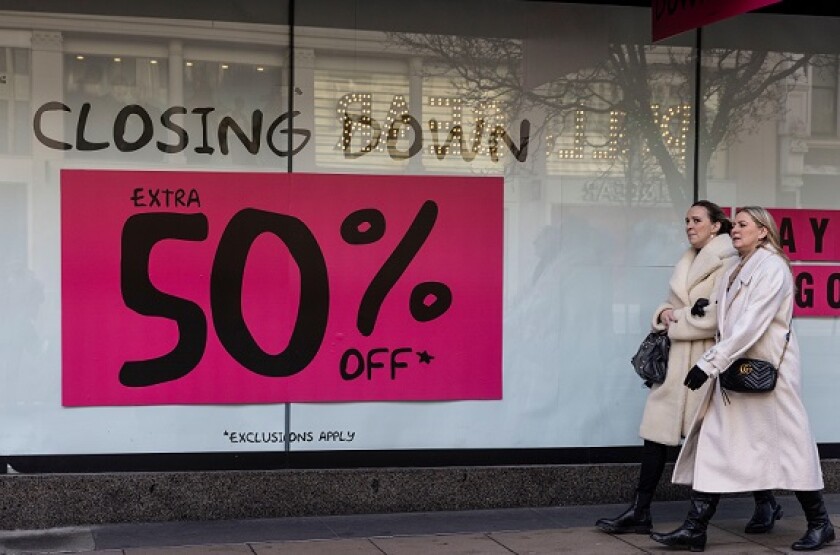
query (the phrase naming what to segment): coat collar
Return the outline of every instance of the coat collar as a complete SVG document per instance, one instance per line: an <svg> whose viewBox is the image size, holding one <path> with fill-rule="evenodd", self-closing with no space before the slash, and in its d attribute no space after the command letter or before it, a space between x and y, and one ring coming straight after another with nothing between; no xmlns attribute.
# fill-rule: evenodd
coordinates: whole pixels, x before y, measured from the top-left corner
<svg viewBox="0 0 840 555"><path fill-rule="evenodd" d="M673 292L686 304L690 304L689 291L726 263L737 258L737 251L732 247L731 238L727 235L718 235L699 251L691 247L686 250L676 265L669 284Z"/></svg>
<svg viewBox="0 0 840 555"><path fill-rule="evenodd" d="M696 257L687 274L687 282L689 289L698 283L703 280L720 267L729 259L733 259L737 256L737 252L732 245L731 238L727 235L719 235L715 237L697 253Z"/></svg>
<svg viewBox="0 0 840 555"><path fill-rule="evenodd" d="M745 264L736 279L740 286L747 284L750 282L755 272L765 260L777 254L775 250L771 247L761 247L756 250Z"/></svg>

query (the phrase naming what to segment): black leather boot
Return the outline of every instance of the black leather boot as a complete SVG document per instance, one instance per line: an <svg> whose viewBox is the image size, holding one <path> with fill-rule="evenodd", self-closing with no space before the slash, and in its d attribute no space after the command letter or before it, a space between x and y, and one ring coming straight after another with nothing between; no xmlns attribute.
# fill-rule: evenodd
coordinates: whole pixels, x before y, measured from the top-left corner
<svg viewBox="0 0 840 555"><path fill-rule="evenodd" d="M595 525L603 531L615 534L631 533L644 534L650 534L652 527L652 523L650 510L650 506L654 492L641 492L637 490L633 502L627 510L617 517L612 519L603 518L598 520Z"/></svg>
<svg viewBox="0 0 840 555"><path fill-rule="evenodd" d="M808 523L808 528L805 534L798 540L792 544L791 548L796 551L816 551L835 539L835 533L824 504L821 491L795 491L796 496L802 507Z"/></svg>
<svg viewBox="0 0 840 555"><path fill-rule="evenodd" d="M685 522L677 529L667 534L655 533L651 534L651 539L668 546L687 547L692 551L704 551L707 540L707 535L706 531L710 520L714 514L721 495L692 491L691 498L691 506Z"/></svg>
<svg viewBox="0 0 840 555"><path fill-rule="evenodd" d="M782 519L783 513L781 506L776 501L771 490L761 490L753 492L755 503L755 508L754 513L745 528L745 533L749 534L766 533L772 530L776 520Z"/></svg>

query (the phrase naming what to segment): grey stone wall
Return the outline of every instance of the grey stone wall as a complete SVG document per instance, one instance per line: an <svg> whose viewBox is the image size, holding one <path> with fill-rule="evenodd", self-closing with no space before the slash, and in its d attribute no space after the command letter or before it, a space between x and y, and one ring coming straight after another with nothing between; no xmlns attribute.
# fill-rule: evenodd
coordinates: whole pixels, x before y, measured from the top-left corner
<svg viewBox="0 0 840 555"><path fill-rule="evenodd" d="M632 494L638 474L638 464L606 464L602 465L562 465L375 469L243 471L6 475L0 476L0 528L10 530L109 523L260 518L274 517L579 505L626 502ZM827 492L840 494L840 459L822 461ZM657 494L657 500L675 500L688 498L688 489L668 483L670 464Z"/></svg>

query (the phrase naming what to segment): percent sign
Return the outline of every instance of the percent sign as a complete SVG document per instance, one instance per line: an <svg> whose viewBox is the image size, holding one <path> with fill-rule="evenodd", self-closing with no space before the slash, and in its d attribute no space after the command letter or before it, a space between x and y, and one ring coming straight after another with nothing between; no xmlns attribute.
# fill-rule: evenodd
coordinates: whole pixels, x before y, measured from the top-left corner
<svg viewBox="0 0 840 555"><path fill-rule="evenodd" d="M370 336L374 329L379 312L386 297L418 253L433 229L438 215L438 205L432 201L425 201L404 236L369 284L361 300L357 318L357 328L363 336ZM417 322L426 322L439 317L448 310L452 302L452 293L448 286L440 282L428 281L416 285L412 290L409 301L409 309L412 316ZM384 236L386 228L385 216L377 209L361 209L347 216L341 226L341 237L349 244L357 245L375 243Z"/></svg>

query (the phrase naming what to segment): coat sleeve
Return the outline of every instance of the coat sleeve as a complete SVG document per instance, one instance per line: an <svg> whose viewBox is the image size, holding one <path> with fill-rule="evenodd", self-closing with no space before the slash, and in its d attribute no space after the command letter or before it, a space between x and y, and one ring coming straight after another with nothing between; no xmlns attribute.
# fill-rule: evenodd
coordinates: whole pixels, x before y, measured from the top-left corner
<svg viewBox="0 0 840 555"><path fill-rule="evenodd" d="M785 273L787 270L784 264L764 264L756 270L749 283L740 285L746 289L743 293L747 296L739 313L727 316L733 319L729 332L713 347L706 351L697 365L710 375L717 376L751 348L767 330L783 303L786 293Z"/></svg>
<svg viewBox="0 0 840 555"><path fill-rule="evenodd" d="M651 325L652 329L656 331L664 331L665 327L659 320L660 316L665 310L670 309L674 310L674 305L670 302L670 298L669 300L662 304L657 307L653 314Z"/></svg>
<svg viewBox="0 0 840 555"><path fill-rule="evenodd" d="M668 332L669 337L673 340L677 340L692 341L697 340L710 339L715 336L717 315L716 305L713 299L710 299L711 304L705 308L705 312L704 316L695 316L691 314L691 307L683 307L674 311L677 321L670 326Z"/></svg>
<svg viewBox="0 0 840 555"><path fill-rule="evenodd" d="M680 307L674 310L676 321L669 327L668 334L672 340L691 341L711 339L715 336L717 325L717 313L716 286L723 271L722 263L700 281L692 286L688 294L691 305ZM696 316L691 313L694 302L700 298L705 298L711 303L705 308L703 316Z"/></svg>

